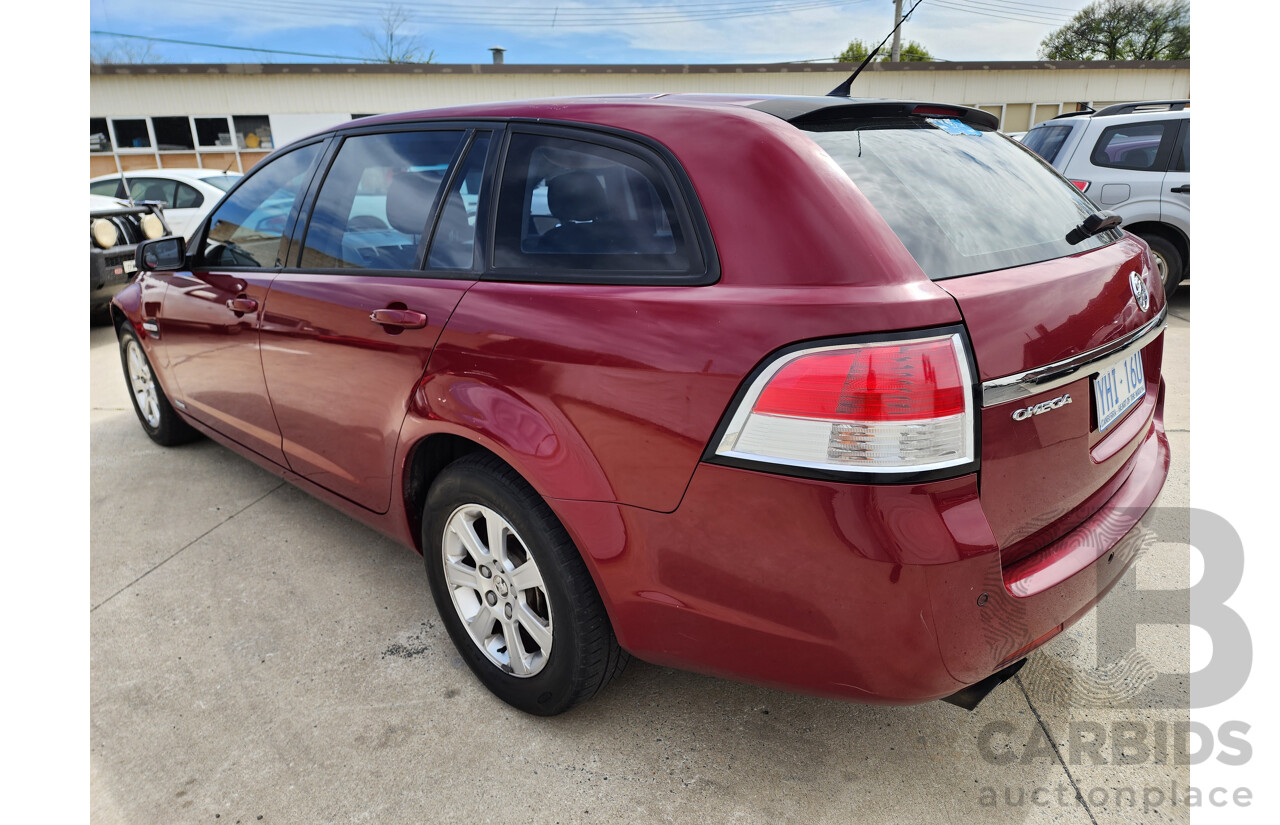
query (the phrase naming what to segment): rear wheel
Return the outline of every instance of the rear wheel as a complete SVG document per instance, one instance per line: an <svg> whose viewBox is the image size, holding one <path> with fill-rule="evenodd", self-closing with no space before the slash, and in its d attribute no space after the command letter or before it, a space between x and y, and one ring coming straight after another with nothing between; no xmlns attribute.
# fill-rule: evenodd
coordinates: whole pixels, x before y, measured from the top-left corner
<svg viewBox="0 0 1280 825"><path fill-rule="evenodd" d="M1184 264L1182 256L1176 247L1162 236L1150 234L1140 236L1150 247L1157 264L1167 299L1173 296L1182 280L1184 273Z"/></svg>
<svg viewBox="0 0 1280 825"><path fill-rule="evenodd" d="M429 492L423 514L423 545L428 576L435 603L459 653L486 687L508 704L531 714L556 715L594 696L621 672L628 658L618 645L602 603L584 563L565 530L542 498L514 471L492 455L472 454L455 461L440 474Z"/></svg>
<svg viewBox="0 0 1280 825"><path fill-rule="evenodd" d="M120 328L119 337L122 365L135 411L144 430L151 439L162 446L174 446L192 441L199 436L198 432L179 417L170 404L157 380L141 343L132 327L127 322Z"/></svg>

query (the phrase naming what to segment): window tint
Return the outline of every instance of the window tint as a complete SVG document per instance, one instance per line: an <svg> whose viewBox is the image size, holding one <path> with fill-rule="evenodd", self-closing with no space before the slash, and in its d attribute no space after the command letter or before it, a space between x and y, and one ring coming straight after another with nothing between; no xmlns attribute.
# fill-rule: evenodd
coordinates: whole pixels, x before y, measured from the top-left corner
<svg viewBox="0 0 1280 825"><path fill-rule="evenodd" d="M300 148L259 167L234 194L221 203L211 218L202 256L203 265L210 267L248 267L269 268L277 265L282 236L287 227L288 218L296 200L305 187L313 164L320 152L323 144L315 143Z"/></svg>
<svg viewBox="0 0 1280 825"><path fill-rule="evenodd" d="M1189 143L1190 121L1186 119L1182 125L1170 164L1170 171L1189 172Z"/></svg>
<svg viewBox="0 0 1280 825"><path fill-rule="evenodd" d="M1144 122L1109 127L1103 130L1092 153L1091 162L1099 166L1137 170L1156 170L1161 146L1166 136L1178 127L1176 122Z"/></svg>
<svg viewBox="0 0 1280 825"><path fill-rule="evenodd" d="M203 204L204 197L198 190L186 184L178 183L176 187L175 198L171 205L175 208L195 208Z"/></svg>
<svg viewBox="0 0 1280 825"><path fill-rule="evenodd" d="M432 269L472 269L474 264L475 228L479 197L490 140L489 133L478 135L470 147L444 201L434 234L427 266Z"/></svg>
<svg viewBox="0 0 1280 825"><path fill-rule="evenodd" d="M90 190L91 194L112 197L116 197L120 190L119 179L111 179L109 180L98 181L90 183Z"/></svg>
<svg viewBox="0 0 1280 825"><path fill-rule="evenodd" d="M441 183L466 133L459 131L435 131L431 132L401 132L350 137L345 140L322 184L306 234L301 266L308 269L359 268L402 270L415 269L417 252Z"/></svg>
<svg viewBox="0 0 1280 825"><path fill-rule="evenodd" d="M1025 135L1022 141L1023 145L1035 152L1048 162L1053 163L1072 130L1072 126L1062 125L1042 126L1034 128Z"/></svg>
<svg viewBox="0 0 1280 825"><path fill-rule="evenodd" d="M858 186L930 278L938 279L1018 266L1074 254L1112 243L1121 236L1118 230L1105 231L1073 246L1066 243L1065 235L1096 208L1041 160L995 133L969 129L956 121L910 118L870 120L859 128L810 134Z"/></svg>
<svg viewBox="0 0 1280 825"><path fill-rule="evenodd" d="M127 176L131 198L136 201L142 200L163 202L165 206L171 206L175 200L175 190L177 185L175 181L162 179Z"/></svg>
<svg viewBox="0 0 1280 825"><path fill-rule="evenodd" d="M220 175L206 177L201 180L206 183L218 188L225 192L229 190L240 179L241 175Z"/></svg>
<svg viewBox="0 0 1280 825"><path fill-rule="evenodd" d="M686 227L682 225L666 180L652 164L634 155L609 147L565 138L516 133L510 140L499 199L495 247L495 265L501 269L533 270L553 277L556 270L676 273L702 272L704 267Z"/></svg>

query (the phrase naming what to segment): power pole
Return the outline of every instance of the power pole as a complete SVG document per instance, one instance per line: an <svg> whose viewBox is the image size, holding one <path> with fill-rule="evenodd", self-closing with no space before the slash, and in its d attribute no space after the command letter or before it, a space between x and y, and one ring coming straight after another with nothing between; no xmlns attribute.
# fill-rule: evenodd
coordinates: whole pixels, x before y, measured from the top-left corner
<svg viewBox="0 0 1280 825"><path fill-rule="evenodd" d="M898 27L902 19L902 0L894 0L895 12L895 27L891 50L891 62L900 62L901 47L900 36L901 31Z"/></svg>

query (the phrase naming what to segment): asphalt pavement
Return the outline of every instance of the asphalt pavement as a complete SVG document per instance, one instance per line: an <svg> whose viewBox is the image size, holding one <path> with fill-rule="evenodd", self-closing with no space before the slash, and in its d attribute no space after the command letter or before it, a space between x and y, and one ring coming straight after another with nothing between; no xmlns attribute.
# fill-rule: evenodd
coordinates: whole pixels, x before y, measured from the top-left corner
<svg viewBox="0 0 1280 825"><path fill-rule="evenodd" d="M940 702L910 707L872 707L791 694L634 662L620 680L595 700L559 718L533 718L511 709L483 689L457 656L432 604L420 558L210 441L165 450L146 439L130 405L111 328L91 329L91 821L95 823L520 823L653 822L960 823L1113 823L1189 821L1187 801L1172 802L1190 778L1170 742L1177 722L1186 720L1189 625L1144 625L1132 647L1110 651L1111 625L1136 624L1161 590L1184 589L1190 574L1186 536L1190 459L1188 283L1172 301L1165 353L1166 423L1174 461L1136 571L1111 593L1100 633L1097 610L1034 655L1018 677L995 690L973 713Z"/></svg>

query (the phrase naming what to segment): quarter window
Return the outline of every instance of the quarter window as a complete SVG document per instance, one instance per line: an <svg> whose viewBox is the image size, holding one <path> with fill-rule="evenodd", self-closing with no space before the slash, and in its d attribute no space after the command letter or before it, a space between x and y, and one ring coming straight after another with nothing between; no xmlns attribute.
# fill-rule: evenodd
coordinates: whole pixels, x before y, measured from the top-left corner
<svg viewBox="0 0 1280 825"><path fill-rule="evenodd" d="M418 252L439 188L464 138L464 131L434 131L430 132L401 132L347 137L322 184L306 234L301 264L305 269L342 269L415 270Z"/></svg>
<svg viewBox="0 0 1280 825"><path fill-rule="evenodd" d="M305 187L323 144L313 143L291 152L259 168L231 195L222 202L211 218L202 256L203 266L266 268L276 266L280 252L281 240L298 197Z"/></svg>
<svg viewBox="0 0 1280 825"><path fill-rule="evenodd" d="M490 140L486 132L476 137L454 179L441 211L434 234L427 266L432 269L473 269L474 263L476 221L481 186Z"/></svg>
<svg viewBox="0 0 1280 825"><path fill-rule="evenodd" d="M1108 127L1102 132L1092 153L1091 160L1094 165L1113 168L1151 171L1164 168L1158 162L1168 155L1160 151L1168 142L1177 128L1177 122L1134 123Z"/></svg>
<svg viewBox="0 0 1280 825"><path fill-rule="evenodd" d="M538 134L516 133L511 137L500 190L495 237L494 264L500 270L516 270L554 279L557 272L589 272L593 274L650 272L664 274L701 273L705 268L679 212L667 181L652 163L628 152L590 142Z"/></svg>

